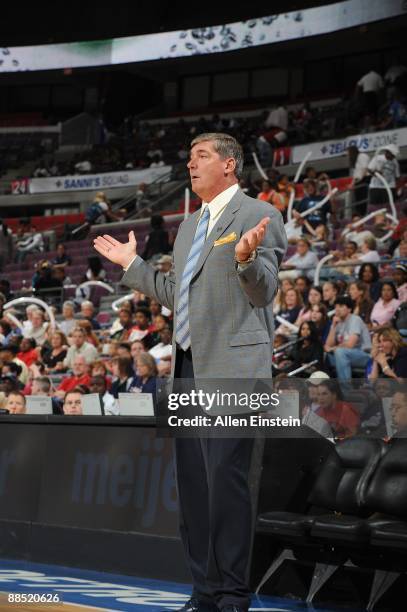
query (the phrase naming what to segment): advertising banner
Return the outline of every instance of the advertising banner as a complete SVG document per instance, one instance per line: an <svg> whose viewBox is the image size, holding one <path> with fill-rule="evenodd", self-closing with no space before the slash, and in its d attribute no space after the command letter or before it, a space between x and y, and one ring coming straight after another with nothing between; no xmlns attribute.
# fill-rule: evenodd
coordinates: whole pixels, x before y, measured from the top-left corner
<svg viewBox="0 0 407 612"><path fill-rule="evenodd" d="M102 191L113 188L132 186L136 186L142 183L150 183L167 175L171 170L171 166L164 166L155 168L149 168L141 170L137 170L96 174L63 176L31 179L29 183L29 190L30 194L65 192L92 190L100 190Z"/></svg>
<svg viewBox="0 0 407 612"><path fill-rule="evenodd" d="M348 136L346 138L307 144L293 147L292 152L292 163L300 163L311 150L311 155L309 160L320 160L332 158L346 154L347 147L351 145L356 145L361 152L373 152L386 145L394 144L400 147L407 146L407 127L398 129L369 133Z"/></svg>

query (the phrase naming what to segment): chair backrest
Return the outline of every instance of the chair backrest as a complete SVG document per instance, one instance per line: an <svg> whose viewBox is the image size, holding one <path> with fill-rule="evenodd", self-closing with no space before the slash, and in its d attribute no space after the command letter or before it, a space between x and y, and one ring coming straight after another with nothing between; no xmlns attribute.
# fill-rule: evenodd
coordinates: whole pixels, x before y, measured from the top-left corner
<svg viewBox="0 0 407 612"><path fill-rule="evenodd" d="M387 444L387 451L383 456L371 480L366 493L366 503L371 512L378 512L399 517L406 519L407 515L407 438L395 438Z"/></svg>
<svg viewBox="0 0 407 612"><path fill-rule="evenodd" d="M365 503L366 490L378 463L383 453L383 444L380 440L358 437L354 437L343 441L336 445L323 464L309 496L309 502L313 505L348 514L362 514Z"/></svg>

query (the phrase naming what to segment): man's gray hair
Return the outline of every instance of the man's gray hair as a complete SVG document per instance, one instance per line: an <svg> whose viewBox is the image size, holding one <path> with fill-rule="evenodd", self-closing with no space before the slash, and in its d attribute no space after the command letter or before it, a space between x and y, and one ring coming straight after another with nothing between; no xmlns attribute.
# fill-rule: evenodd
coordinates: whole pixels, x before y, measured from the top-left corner
<svg viewBox="0 0 407 612"><path fill-rule="evenodd" d="M34 379L42 392L48 394L50 391L52 386L51 381L48 377L42 376L43 377L38 377Z"/></svg>
<svg viewBox="0 0 407 612"><path fill-rule="evenodd" d="M236 161L235 173L236 177L240 180L243 170L244 159L242 145L232 136L228 134L214 132L216 133L204 133L197 136L191 143L191 148L201 142L205 142L209 141L213 142L215 150L219 155L221 159L232 158Z"/></svg>

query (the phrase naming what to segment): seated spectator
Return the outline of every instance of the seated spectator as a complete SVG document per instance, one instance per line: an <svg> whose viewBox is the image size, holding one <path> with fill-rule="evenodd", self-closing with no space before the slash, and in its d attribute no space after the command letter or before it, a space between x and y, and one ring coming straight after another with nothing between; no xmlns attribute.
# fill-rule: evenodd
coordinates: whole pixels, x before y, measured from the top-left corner
<svg viewBox="0 0 407 612"><path fill-rule="evenodd" d="M279 192L278 183L275 181L269 181L267 180L262 182L262 191L258 194L257 199L267 202L271 204L278 210L282 213L285 211L288 205L288 201L285 196Z"/></svg>
<svg viewBox="0 0 407 612"><path fill-rule="evenodd" d="M289 288L285 293L284 298L284 302L282 308L278 314L283 319L292 324L295 324L296 321L303 305L302 297L298 290L294 288ZM277 328L276 333L279 334L286 335L290 335L292 332L288 326L285 326L283 323Z"/></svg>
<svg viewBox="0 0 407 612"><path fill-rule="evenodd" d="M170 255L163 255L158 260L156 266L158 270L167 276L171 270L173 261L172 260L172 256Z"/></svg>
<svg viewBox="0 0 407 612"><path fill-rule="evenodd" d="M46 292L46 298L50 297L51 293L58 294L58 291L52 292L49 290L55 289L57 290L63 287L62 280L53 274L53 270L50 264L47 260L43 260L38 263L37 268L32 280L32 286L36 293L44 291Z"/></svg>
<svg viewBox="0 0 407 612"><path fill-rule="evenodd" d="M149 308L151 316L153 317L153 321L155 322L155 317L160 316L162 311L162 307L157 300L153 299L150 299L149 304Z"/></svg>
<svg viewBox="0 0 407 612"><path fill-rule="evenodd" d="M304 221L299 212L294 209L292 211L292 220L285 222L285 228L287 239L289 244L295 244L303 237Z"/></svg>
<svg viewBox="0 0 407 612"><path fill-rule="evenodd" d="M124 357L130 359L132 358L131 353L131 347L130 343L124 342L120 342L118 346L117 352L117 356L120 357Z"/></svg>
<svg viewBox="0 0 407 612"><path fill-rule="evenodd" d="M0 339L1 345L6 346L7 346L9 341L12 336L12 329L10 323L5 319L0 319Z"/></svg>
<svg viewBox="0 0 407 612"><path fill-rule="evenodd" d="M74 167L76 172L80 174L84 174L92 172L92 165L91 161L87 158L86 154L84 154L81 160L76 163Z"/></svg>
<svg viewBox="0 0 407 612"><path fill-rule="evenodd" d="M32 226L31 230L28 237L22 239L17 242L16 247L16 263L22 263L25 259L28 254L36 252L44 252L44 241L41 232L37 231L36 227Z"/></svg>
<svg viewBox="0 0 407 612"><path fill-rule="evenodd" d="M372 368L368 379L375 380L379 377L388 377L400 381L407 378L407 347L404 343L402 338L398 332L392 328L387 328L378 332L378 341L376 346L372 347L371 354L373 361Z"/></svg>
<svg viewBox="0 0 407 612"><path fill-rule="evenodd" d="M339 287L335 282L331 281L325 281L322 287L323 297L323 302L329 311L335 307L335 303L339 293Z"/></svg>
<svg viewBox="0 0 407 612"><path fill-rule="evenodd" d="M154 346L149 350L150 355L152 355L156 362L158 370L160 376L166 375L170 373L171 364L172 348L172 333L169 327L165 326L159 333L160 342Z"/></svg>
<svg viewBox="0 0 407 612"><path fill-rule="evenodd" d="M91 301L86 300L81 303L81 314L83 318L91 323L92 328L98 330L102 328L99 323L95 317L95 307Z"/></svg>
<svg viewBox="0 0 407 612"><path fill-rule="evenodd" d="M379 273L377 268L374 264L370 263L363 263L360 267L358 274L358 279L365 283L369 287L369 291L371 299L375 302L379 299L380 295L381 287L379 280Z"/></svg>
<svg viewBox="0 0 407 612"><path fill-rule="evenodd" d="M99 375L103 376L103 377L107 378L108 374L108 370L105 362L101 360L97 360L92 363L90 368L90 372L92 377Z"/></svg>
<svg viewBox="0 0 407 612"><path fill-rule="evenodd" d="M367 238L374 239L373 233L369 230L365 229L365 225L361 224L356 227L353 226L362 219L361 214L355 213L352 216L352 223L348 224L346 229L350 230L343 233L340 240L348 242L352 241L356 243L359 249L363 243Z"/></svg>
<svg viewBox="0 0 407 612"><path fill-rule="evenodd" d="M4 399L8 397L11 392L22 392L22 387L19 383L15 376L10 374L5 375L0 375L0 397Z"/></svg>
<svg viewBox="0 0 407 612"><path fill-rule="evenodd" d="M63 413L66 415L82 415L83 406L82 405L82 398L85 392L79 387L68 391L64 394L63 399L64 399L63 406Z"/></svg>
<svg viewBox="0 0 407 612"><path fill-rule="evenodd" d="M331 367L335 368L337 379L349 381L352 377L352 368L365 368L370 359L371 341L369 331L366 325L359 316L352 314L353 302L349 296L339 296L335 302L335 314L332 320L332 325L325 344L325 350L328 354L328 361Z"/></svg>
<svg viewBox="0 0 407 612"><path fill-rule="evenodd" d="M31 387L31 391L30 395L32 396L51 397L53 414L63 414L62 408L62 404L61 399L56 397L52 397L53 393L52 383L49 377L45 376L38 376L33 379Z"/></svg>
<svg viewBox="0 0 407 612"><path fill-rule="evenodd" d="M376 249L376 241L373 237L364 239L360 248L360 253L358 253L356 259L354 260L355 264L358 261L365 263L375 263L380 261L380 256ZM358 274L359 268L355 268L355 274Z"/></svg>
<svg viewBox="0 0 407 612"><path fill-rule="evenodd" d="M121 342L129 339L130 334L133 327L133 317L131 311L127 308L121 307L119 311L119 316L113 324L109 331L110 338Z"/></svg>
<svg viewBox="0 0 407 612"><path fill-rule="evenodd" d="M90 381L90 377L88 372L89 366L84 356L82 355L76 355L73 362L72 369L72 376L66 376L57 388L55 394L58 397L64 397L66 392L74 389L80 385L89 386Z"/></svg>
<svg viewBox="0 0 407 612"><path fill-rule="evenodd" d="M38 346L42 346L46 340L47 336L47 331L49 324L45 320L45 316L43 311L37 308L31 315L31 327L23 331L24 338L31 338L35 339Z"/></svg>
<svg viewBox="0 0 407 612"><path fill-rule="evenodd" d="M136 374L138 374L137 369L137 361L140 354L146 352L146 349L144 344L142 340L136 340L131 343L131 354L133 362L133 369Z"/></svg>
<svg viewBox="0 0 407 612"><path fill-rule="evenodd" d="M92 344L86 341L86 334L85 330L79 327L73 329L72 338L72 344L69 348L64 363L65 368L72 369L75 358L80 355L84 357L87 364L89 364L96 360L98 356L98 351Z"/></svg>
<svg viewBox="0 0 407 612"><path fill-rule="evenodd" d="M51 175L46 163L43 159L41 159L38 164L36 168L34 169L33 176L35 178L45 178L50 176Z"/></svg>
<svg viewBox="0 0 407 612"><path fill-rule="evenodd" d="M139 355L137 362L137 367L138 375L133 378L129 390L131 392L151 393L155 395L156 389L156 381L158 372L154 357L148 353L143 353Z"/></svg>
<svg viewBox="0 0 407 612"><path fill-rule="evenodd" d="M10 388L19 391L24 389L24 385L19 379L22 370L21 366L13 361L8 362L4 362L1 368L1 376L4 378L8 378L12 384Z"/></svg>
<svg viewBox="0 0 407 612"><path fill-rule="evenodd" d="M373 307L373 303L370 297L369 289L367 285L361 281L355 281L350 283L348 289L349 294L354 303L353 314L358 315L366 325L370 325L371 319L371 312Z"/></svg>
<svg viewBox="0 0 407 612"><path fill-rule="evenodd" d="M303 199L295 204L295 209L300 213L304 213L315 207L323 199L317 193L317 184L315 180L305 180L303 184L304 190L304 195ZM327 215L333 211L329 199L327 202L306 217L307 221L314 230L317 226L322 225L326 226L327 222Z"/></svg>
<svg viewBox="0 0 407 612"><path fill-rule="evenodd" d="M396 225L393 224L389 221L384 213L382 213L375 215L373 227L372 232L375 238L380 241L389 231L391 229L395 229Z"/></svg>
<svg viewBox="0 0 407 612"><path fill-rule="evenodd" d="M152 141L150 144L149 148L147 151L146 156L151 159L155 158L156 157L162 158L163 153L162 149L160 149L157 142Z"/></svg>
<svg viewBox="0 0 407 612"><path fill-rule="evenodd" d="M329 424L335 436L340 439L348 438L356 434L360 424L360 416L356 409L349 403L343 401L342 395L339 386L335 380L324 380L319 382L317 399L318 407L315 413Z"/></svg>
<svg viewBox="0 0 407 612"><path fill-rule="evenodd" d="M41 359L45 366L46 373L57 371L64 371L66 368L64 362L67 355L68 347L67 337L59 330L55 330L51 335L49 347L44 345L41 349Z"/></svg>
<svg viewBox="0 0 407 612"><path fill-rule="evenodd" d="M321 304L323 295L321 287L315 286L310 289L308 293L307 299L305 305L301 310L295 323L298 327L305 321L311 321L312 307L315 305Z"/></svg>
<svg viewBox="0 0 407 612"><path fill-rule="evenodd" d="M289 354L288 358L291 363L289 370L290 371L294 370L302 366L315 360L318 362L312 366L312 371L319 371L324 369L323 364L324 354L322 341L320 339L316 325L311 321L304 321L300 326L298 337L300 341L295 345ZM297 375L300 376L309 376L311 370L307 370Z"/></svg>
<svg viewBox="0 0 407 612"><path fill-rule="evenodd" d="M307 302L308 298L308 294L310 290L311 286L312 283L308 277L304 275L299 275L295 280L294 286L300 293L304 302Z"/></svg>
<svg viewBox="0 0 407 612"><path fill-rule="evenodd" d="M280 268L279 276L280 280L287 278L295 278L302 273L306 274L311 280L313 279L316 267L318 264L318 257L310 248L310 244L308 240L302 237L297 243L296 249L296 253L285 261Z"/></svg>
<svg viewBox="0 0 407 612"><path fill-rule="evenodd" d="M150 224L151 222L151 230L146 238L145 246L141 256L145 260L149 260L155 255L162 254L166 254L171 250L169 242L169 236L168 232L164 227L164 220L162 216L158 214L155 214L151 216Z"/></svg>
<svg viewBox="0 0 407 612"><path fill-rule="evenodd" d="M310 225L306 218L304 221L304 228L306 228L306 234L308 234L308 239L312 246L318 246L321 248L327 247L329 235L328 237L328 230L327 226L322 224L318 225L314 228Z"/></svg>
<svg viewBox="0 0 407 612"><path fill-rule="evenodd" d="M56 159L51 159L48 165L48 170L51 176L57 176L60 174L60 170L58 164L55 160Z"/></svg>
<svg viewBox="0 0 407 612"><path fill-rule="evenodd" d="M118 415L119 411L118 402L111 393L108 392L107 387L107 383L106 378L102 375L94 375L91 379L89 387L91 393L95 393L99 395L101 403L103 407L103 413L106 415Z"/></svg>
<svg viewBox="0 0 407 612"><path fill-rule="evenodd" d="M91 280L106 281L106 272L103 266L101 259L97 256L89 256L88 259L88 268L85 275L85 280Z"/></svg>
<svg viewBox="0 0 407 612"><path fill-rule="evenodd" d="M28 368L37 361L38 357L37 344L35 338L22 338L20 345L20 352L17 353L17 358L24 362Z"/></svg>
<svg viewBox="0 0 407 612"><path fill-rule="evenodd" d="M405 437L407 433L407 391L404 385L397 388L392 398L391 407L392 426L395 431L394 436L395 437L401 436Z"/></svg>
<svg viewBox="0 0 407 612"><path fill-rule="evenodd" d="M77 320L75 318L75 306L74 302L70 301L64 301L62 309L63 320L58 323L59 328L65 336L69 336L74 328L75 328L77 324Z"/></svg>
<svg viewBox="0 0 407 612"><path fill-rule="evenodd" d="M155 331L154 326L150 323L149 316L149 310L145 308L137 308L134 318L135 324L132 328L128 339L131 343L135 340L144 340L145 344L152 345L151 338L151 334Z"/></svg>
<svg viewBox="0 0 407 612"><path fill-rule="evenodd" d="M283 194L284 194L288 204L291 194L296 191L295 190L294 186L290 183L288 175L284 174L285 175L280 175L278 178L278 184L279 192Z"/></svg>
<svg viewBox="0 0 407 612"><path fill-rule="evenodd" d="M322 303L312 305L311 310L311 315L310 319L315 325L317 329L320 338L323 344L325 343L330 329L331 323L329 319L327 314L327 310L326 306Z"/></svg>
<svg viewBox="0 0 407 612"><path fill-rule="evenodd" d="M22 392L15 391L11 391L8 395L6 400L5 409L11 414L26 414L26 401L25 397Z"/></svg>
<svg viewBox="0 0 407 612"><path fill-rule="evenodd" d="M395 250L394 253L394 257L399 258L403 264L407 265L407 238L401 241L399 245ZM407 236L407 232L404 232L404 236Z"/></svg>
<svg viewBox="0 0 407 612"><path fill-rule="evenodd" d="M133 381L134 375L132 360L127 358L119 357L114 357L112 360L112 371L115 378L114 379L111 388L111 393L117 400L119 393L128 393Z"/></svg>
<svg viewBox="0 0 407 612"><path fill-rule="evenodd" d="M280 313L283 308L285 308L285 294L288 289L295 288L294 280L286 278L282 280L273 303L273 313L276 315Z"/></svg>
<svg viewBox="0 0 407 612"><path fill-rule="evenodd" d="M356 259L357 255L358 246L356 242L350 240L345 243L344 247L343 252L339 251L332 251L335 258L335 264L343 264L343 267L335 267L336 272L342 275L347 276L354 276L355 270L355 266L345 265L352 262Z"/></svg>
<svg viewBox="0 0 407 612"><path fill-rule="evenodd" d="M29 372L26 364L17 357L17 353L19 352L19 348L15 343L10 343L5 347L0 347L0 364L3 363L13 362L21 367L21 372L18 376L18 380L24 385L26 384L28 378Z"/></svg>
<svg viewBox="0 0 407 612"><path fill-rule="evenodd" d="M64 268L71 265L72 261L70 256L66 252L65 246L62 242L57 245L57 253L56 258L52 259L51 263L54 268Z"/></svg>
<svg viewBox="0 0 407 612"><path fill-rule="evenodd" d="M407 302L407 265L403 264L396 264L392 273L392 279L397 288L398 298L401 302Z"/></svg>
<svg viewBox="0 0 407 612"><path fill-rule="evenodd" d="M154 155L150 164L149 163L149 168L152 168L163 167L165 164L161 157L158 155Z"/></svg>
<svg viewBox="0 0 407 612"><path fill-rule="evenodd" d="M391 282L387 281L382 283L379 300L375 304L371 313L371 321L374 326L379 325L379 326L384 325L390 322L401 303L398 298L398 294L395 285Z"/></svg>

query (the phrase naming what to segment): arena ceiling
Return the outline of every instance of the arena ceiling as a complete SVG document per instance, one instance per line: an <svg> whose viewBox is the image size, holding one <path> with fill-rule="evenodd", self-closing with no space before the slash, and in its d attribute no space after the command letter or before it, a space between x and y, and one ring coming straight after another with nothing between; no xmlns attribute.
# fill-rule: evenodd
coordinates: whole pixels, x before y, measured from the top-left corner
<svg viewBox="0 0 407 612"><path fill-rule="evenodd" d="M163 2L147 0L138 0L134 2L108 3L89 3L73 0L68 3L28 3L22 7L20 3L9 3L0 20L0 45L4 47L20 45L90 40L199 27L245 20L252 18L332 4L336 0L273 0L266 2L264 0L221 5L214 3L199 3Z"/></svg>

